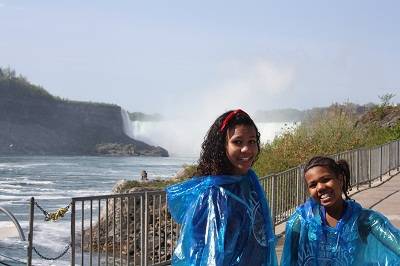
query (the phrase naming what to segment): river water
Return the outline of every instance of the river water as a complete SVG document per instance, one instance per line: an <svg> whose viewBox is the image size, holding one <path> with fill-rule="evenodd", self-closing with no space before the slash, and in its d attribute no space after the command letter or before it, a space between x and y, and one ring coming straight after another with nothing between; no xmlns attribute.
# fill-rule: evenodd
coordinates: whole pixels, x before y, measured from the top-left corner
<svg viewBox="0 0 400 266"><path fill-rule="evenodd" d="M193 156L169 157L109 157L75 156L68 157L52 156L20 156L16 157L0 157L0 206L6 208L13 213L21 225L27 239L28 226L29 200L32 196L45 210L52 211L69 204L72 197L83 196L90 196L110 193L113 186L120 179L139 180L141 171L146 169L149 179L159 178L164 179L172 177L185 164L192 164L196 162L197 158ZM53 257L61 253L69 242L70 236L70 224L69 215L57 222L44 222L44 217L38 208L35 209L34 246L42 253L48 256ZM0 262L12 265L22 265L14 260L26 261L26 242L19 241L17 237L0 240ZM69 253L61 259L53 262L40 259L37 255L34 256L33 265L69 265ZM13 225L4 213L0 213L0 228L7 228Z"/></svg>

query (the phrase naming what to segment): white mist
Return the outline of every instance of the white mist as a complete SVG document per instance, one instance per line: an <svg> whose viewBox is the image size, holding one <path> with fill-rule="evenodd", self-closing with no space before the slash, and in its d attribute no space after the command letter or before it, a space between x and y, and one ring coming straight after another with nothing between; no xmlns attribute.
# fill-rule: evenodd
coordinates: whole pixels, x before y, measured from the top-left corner
<svg viewBox="0 0 400 266"><path fill-rule="evenodd" d="M202 143L211 123L199 123L199 121L178 120L170 121L132 121L130 126L123 127L132 131L125 133L129 136L137 140L143 141L151 145L160 146L168 150L169 154L173 156L181 156L190 155L198 156L200 152L201 144ZM261 142L264 143L272 141L275 137L283 132L283 131L296 125L295 123L289 122L270 123L264 122L255 122L261 134Z"/></svg>

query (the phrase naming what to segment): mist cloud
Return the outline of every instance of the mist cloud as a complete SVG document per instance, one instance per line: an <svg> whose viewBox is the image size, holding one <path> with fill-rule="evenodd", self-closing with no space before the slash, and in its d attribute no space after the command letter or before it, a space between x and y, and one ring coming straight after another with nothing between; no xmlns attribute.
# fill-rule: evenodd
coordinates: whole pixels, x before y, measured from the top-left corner
<svg viewBox="0 0 400 266"><path fill-rule="evenodd" d="M251 115L256 111L262 109L268 109L273 97L280 97L288 91L294 81L295 75L294 67L287 65L279 65L267 60L260 60L252 62L242 62L238 61L226 62L220 66L217 80L210 87L197 89L186 95L186 99L170 107L175 109L176 116L168 119L165 123L165 129L161 135L157 133L155 139L159 141L153 144L163 145L173 153L198 153L200 150L200 145L210 126L220 114L228 110L233 109L241 108Z"/></svg>
<svg viewBox="0 0 400 266"><path fill-rule="evenodd" d="M223 76L219 82L214 87L206 89L200 97L200 102L208 115L215 115L230 109L243 108L252 113L259 109L268 109L268 103L272 100L269 98L286 93L292 84L294 79L294 68L290 66L282 66L266 60L249 63L236 62L229 64L223 64Z"/></svg>

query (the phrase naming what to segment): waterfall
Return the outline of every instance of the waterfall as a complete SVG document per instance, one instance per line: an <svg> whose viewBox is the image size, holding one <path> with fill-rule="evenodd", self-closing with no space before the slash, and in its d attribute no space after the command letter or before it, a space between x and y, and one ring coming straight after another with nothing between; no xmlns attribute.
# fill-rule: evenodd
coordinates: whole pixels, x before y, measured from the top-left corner
<svg viewBox="0 0 400 266"><path fill-rule="evenodd" d="M130 120L128 112L122 108L121 109L121 114L123 126L123 130L124 134L133 139L134 139L134 133L132 125L132 121Z"/></svg>

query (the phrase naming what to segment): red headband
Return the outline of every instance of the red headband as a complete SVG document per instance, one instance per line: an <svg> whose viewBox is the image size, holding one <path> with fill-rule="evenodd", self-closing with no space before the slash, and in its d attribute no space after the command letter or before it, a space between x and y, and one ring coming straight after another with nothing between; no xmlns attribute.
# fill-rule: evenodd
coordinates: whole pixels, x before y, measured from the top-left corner
<svg viewBox="0 0 400 266"><path fill-rule="evenodd" d="M223 121L221 126L220 128L220 132L224 132L223 131L229 122L236 114L240 112L245 114L247 115L247 113L246 113L242 110L241 109L237 109L237 110L232 111L227 115Z"/></svg>

